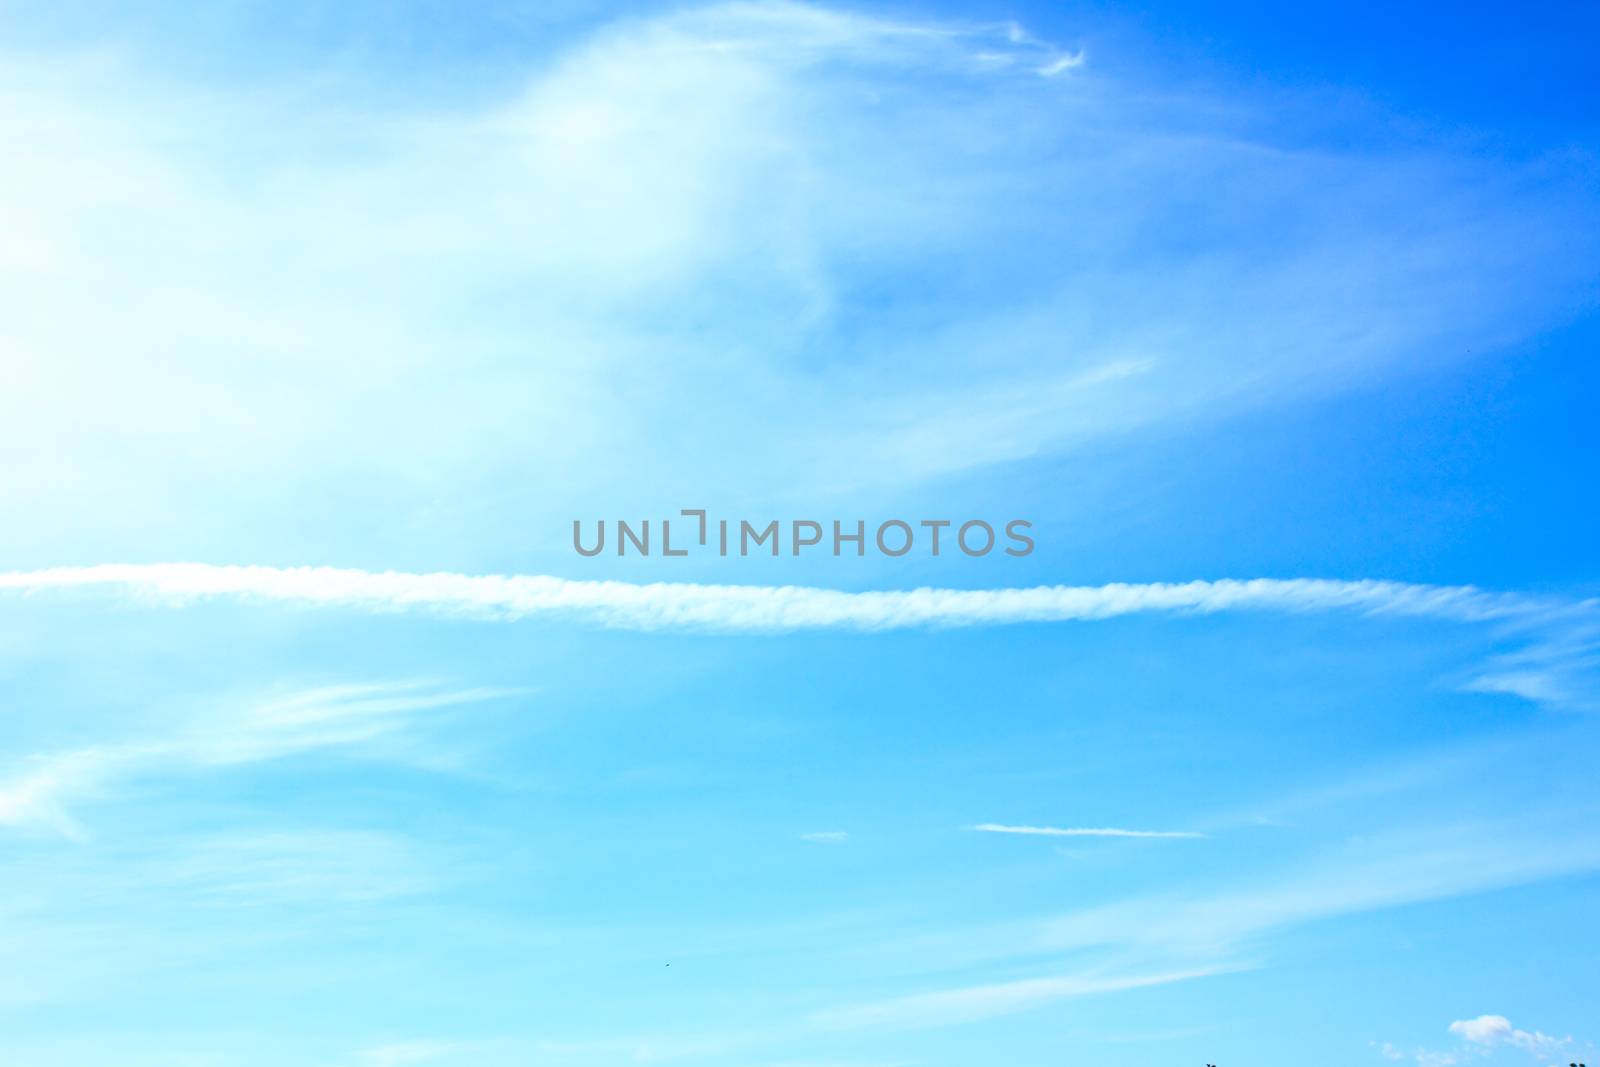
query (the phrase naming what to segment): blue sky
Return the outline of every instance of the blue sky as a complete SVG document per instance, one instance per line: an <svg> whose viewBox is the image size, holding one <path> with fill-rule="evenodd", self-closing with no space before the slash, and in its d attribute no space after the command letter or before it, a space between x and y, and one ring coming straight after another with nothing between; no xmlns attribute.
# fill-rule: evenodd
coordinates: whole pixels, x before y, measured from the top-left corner
<svg viewBox="0 0 1600 1067"><path fill-rule="evenodd" d="M9 1064L847 1067L1094 1064L1549 1065L1595 1056L1600 822L1590 771L1600 750L1595 282L1600 274L1592 14L1555 5L1502 13L1437 7L602 5L0 5L0 339L0 685L0 1058ZM749 520L1029 519L1031 555L579 557L571 523L672 518L683 507Z"/></svg>

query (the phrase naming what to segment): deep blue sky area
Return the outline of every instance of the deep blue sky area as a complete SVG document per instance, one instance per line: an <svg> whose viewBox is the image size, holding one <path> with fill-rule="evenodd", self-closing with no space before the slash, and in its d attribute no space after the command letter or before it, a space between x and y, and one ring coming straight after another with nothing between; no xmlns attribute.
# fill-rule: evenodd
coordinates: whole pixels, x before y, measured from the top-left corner
<svg viewBox="0 0 1600 1067"><path fill-rule="evenodd" d="M1380 105L1401 128L1416 124L1482 141L1488 149L1518 155L1562 147L1591 152L1600 94L1590 48L1600 29L1600 12L1583 3L1479 4L1365 4L1173 3L1168 4L869 4L856 10L911 20L932 15L959 24L1015 21L1036 35L1071 46L1081 43L1104 47L1116 63L1172 83L1312 89ZM437 92L429 75L438 66L459 74L539 60L597 18L664 13L692 6L671 4L605 5L579 0L530 5L497 2L469 5L415 1L404 3L221 3L201 9L152 2L133 10L114 4L3 5L16 42L28 47L91 46L114 35L153 55L169 71L262 78L333 59L408 67L416 81Z"/></svg>
<svg viewBox="0 0 1600 1067"><path fill-rule="evenodd" d="M1160 561L1145 578L1187 573L1230 574L1251 567L1275 575L1299 574L1310 566L1341 577L1381 573L1425 583L1481 582L1504 587L1590 589L1595 579L1593 544L1600 543L1600 510L1592 486L1600 434L1592 403L1600 388L1593 312L1571 325L1499 359L1477 359L1443 374L1417 374L1341 396L1244 417L1203 431L1189 425L1151 440L1114 440L1097 449L1098 469L1085 476L1046 465L1026 475L1043 509L1071 533L1071 558L1086 580L1112 580L1144 561ZM1252 533L1273 526L1294 528L1296 537L1264 542ZM1551 455L1571 456L1572 463L1550 464ZM1206 434L1203 449L1192 446L1197 432Z"/></svg>
<svg viewBox="0 0 1600 1067"><path fill-rule="evenodd" d="M1600 16L1591 5L1573 3L1493 4L1353 4L1178 3L1087 6L1081 9L1047 4L1015 9L1014 16L1065 33L1076 19L1100 17L1130 27L1129 35L1167 62L1201 68L1200 77L1319 87L1371 97L1413 121L1483 137L1513 153L1566 144L1579 149L1592 134L1596 117L1597 81L1586 45L1600 29Z"/></svg>

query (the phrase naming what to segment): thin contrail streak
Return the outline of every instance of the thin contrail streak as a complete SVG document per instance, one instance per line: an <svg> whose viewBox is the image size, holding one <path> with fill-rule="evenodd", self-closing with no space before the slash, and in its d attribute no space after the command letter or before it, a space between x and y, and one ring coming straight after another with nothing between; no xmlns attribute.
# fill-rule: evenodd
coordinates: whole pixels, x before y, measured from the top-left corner
<svg viewBox="0 0 1600 1067"><path fill-rule="evenodd" d="M1208 836L1202 833L1189 831L1163 831L1139 830L1109 827L1060 827L1013 825L985 823L970 827L974 831L988 833L1058 837L1127 838L1152 839L1200 839Z"/></svg>

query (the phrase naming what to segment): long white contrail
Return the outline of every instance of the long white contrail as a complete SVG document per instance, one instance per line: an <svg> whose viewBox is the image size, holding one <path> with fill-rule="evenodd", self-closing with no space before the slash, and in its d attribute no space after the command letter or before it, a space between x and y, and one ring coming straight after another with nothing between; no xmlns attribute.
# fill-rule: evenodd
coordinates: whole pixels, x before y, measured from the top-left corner
<svg viewBox="0 0 1600 1067"><path fill-rule="evenodd" d="M0 589L26 594L77 589L101 589L163 604L219 599L275 602L312 607L506 621L542 616L568 617L612 627L643 630L681 628L741 632L776 632L822 628L881 630L912 627L958 627L1100 619L1140 613L1303 612L1348 611L1462 621L1537 620L1593 605L1481 590L1470 586L1435 586L1373 580L1263 579L960 590L945 588L853 592L811 587L575 580L543 575L473 575L325 568L164 563L114 564L0 572Z"/></svg>

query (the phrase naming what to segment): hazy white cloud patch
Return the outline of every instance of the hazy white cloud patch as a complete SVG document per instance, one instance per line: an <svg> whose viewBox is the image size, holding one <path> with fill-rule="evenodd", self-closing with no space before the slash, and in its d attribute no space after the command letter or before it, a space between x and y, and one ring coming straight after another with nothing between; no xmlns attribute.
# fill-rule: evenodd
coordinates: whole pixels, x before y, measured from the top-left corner
<svg viewBox="0 0 1600 1067"><path fill-rule="evenodd" d="M169 733L31 756L0 783L0 825L43 825L75 839L87 834L69 810L71 802L99 798L129 780L281 759L314 750L355 746L397 733L419 712L492 700L509 695L507 691L483 688L451 690L424 683L382 683L322 687L236 705L223 701L209 718L173 728Z"/></svg>
<svg viewBox="0 0 1600 1067"><path fill-rule="evenodd" d="M414 1039L376 1045L363 1050L358 1054L357 1067L417 1067L424 1064L446 1063L464 1054L483 1051L486 1047L485 1043L479 1042L448 1041L424 1039Z"/></svg>
<svg viewBox="0 0 1600 1067"><path fill-rule="evenodd" d="M1459 1036L1472 1045L1489 1048L1502 1046L1521 1049L1536 1056L1552 1055L1571 1044L1571 1037L1559 1038L1536 1031L1530 1032L1514 1027L1506 1016L1485 1014L1472 1019L1453 1021L1449 1027L1449 1032Z"/></svg>
<svg viewBox="0 0 1600 1067"><path fill-rule="evenodd" d="M361 499L347 536L454 521L491 549L523 544L529 511L565 515L578 501L783 486L804 494L907 488L975 467L1057 453L1089 439L1172 418L1210 418L1497 348L1551 325L1592 279L1590 185L1568 157L1518 165L1423 142L1396 149L1390 122L1370 150L1344 130L1315 145L1316 100L1155 90L1116 56L1043 40L1020 25L872 16L817 4L727 3L606 24L446 104L409 105L337 68L269 85L155 75L119 54L0 56L0 134L15 149L0 181L0 314L16 370L0 397L0 487L20 543L44 547L109 529L149 531L151 546L249 528L271 544L304 532L282 516Z"/></svg>
<svg viewBox="0 0 1600 1067"><path fill-rule="evenodd" d="M1100 994L1135 990L1217 975L1237 968L1202 968L1184 971L1112 975L1081 974L1030 979L957 988L828 1010L813 1017L813 1023L826 1028L854 1028L869 1027L918 1028L965 1024L1036 1008L1057 1001Z"/></svg>

